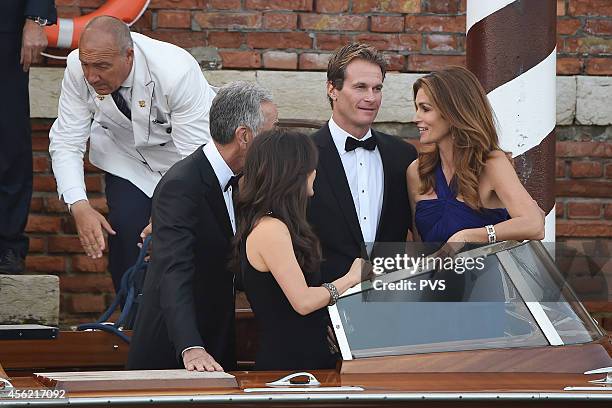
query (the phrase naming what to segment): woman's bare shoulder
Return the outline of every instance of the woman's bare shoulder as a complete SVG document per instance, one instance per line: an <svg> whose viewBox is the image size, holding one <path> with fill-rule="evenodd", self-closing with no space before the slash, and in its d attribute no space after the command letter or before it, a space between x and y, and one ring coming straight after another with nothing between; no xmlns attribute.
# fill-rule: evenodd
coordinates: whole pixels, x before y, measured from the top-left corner
<svg viewBox="0 0 612 408"><path fill-rule="evenodd" d="M492 150L489 154L486 161L486 164L493 163L494 165L500 161L505 162L510 162L510 158L509 154L501 150Z"/></svg>
<svg viewBox="0 0 612 408"><path fill-rule="evenodd" d="M264 216L258 221L252 230L250 235L254 237L275 237L289 235L289 230L284 222L274 217L268 216Z"/></svg>
<svg viewBox="0 0 612 408"><path fill-rule="evenodd" d="M406 171L407 177L409 180L413 181L418 180L419 176L418 171L419 161L417 157L410 165L409 165Z"/></svg>
<svg viewBox="0 0 612 408"><path fill-rule="evenodd" d="M507 182L511 178L516 178L517 176L510 157L506 152L499 150L494 150L489 155L485 164L483 175L484 177L483 181L488 181L495 185L501 182Z"/></svg>

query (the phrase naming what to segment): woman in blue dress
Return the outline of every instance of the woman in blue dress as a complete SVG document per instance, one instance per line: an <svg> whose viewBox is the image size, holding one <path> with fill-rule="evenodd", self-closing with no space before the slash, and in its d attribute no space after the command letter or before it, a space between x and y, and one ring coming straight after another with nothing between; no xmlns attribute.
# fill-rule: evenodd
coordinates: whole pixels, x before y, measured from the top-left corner
<svg viewBox="0 0 612 408"><path fill-rule="evenodd" d="M461 67L450 67L419 78L414 84L413 89L416 110L415 121L419 131L422 148L418 159L409 166L407 173L409 196L416 227L415 239L438 244L450 242L450 252L455 252L466 243L491 243L504 240L544 239L544 214L520 182L509 157L500 147L492 110L482 86L471 72ZM492 259L486 258L484 269L473 268L463 273L441 270L435 272L436 279L444 278L448 290L438 298L447 301L423 303L414 306L414 313L427 313L439 326L429 334L432 339L464 341L475 339L503 339L507 323L506 298L504 294L503 275Z"/></svg>
<svg viewBox="0 0 612 408"><path fill-rule="evenodd" d="M500 147L492 110L485 93L477 78L467 69L460 67L451 67L432 73L418 79L413 86L416 111L415 120L423 147L418 159L411 164L406 172L411 205L417 232L416 237L425 242L446 242L481 243L510 240L544 239L544 214L520 182L510 159Z"/></svg>

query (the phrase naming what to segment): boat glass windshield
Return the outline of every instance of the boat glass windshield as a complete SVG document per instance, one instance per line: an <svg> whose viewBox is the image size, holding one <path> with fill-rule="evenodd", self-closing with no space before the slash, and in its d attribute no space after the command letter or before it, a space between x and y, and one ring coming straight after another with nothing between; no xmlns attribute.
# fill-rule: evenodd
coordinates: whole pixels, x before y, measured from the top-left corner
<svg viewBox="0 0 612 408"><path fill-rule="evenodd" d="M376 278L359 289L341 297L335 306L328 308L344 359L392 355L497 348L529 347L590 342L602 335L571 290L560 277L548 253L541 243L529 241L524 243L503 243L490 245L459 254L455 258L464 256L481 257L483 268L467 270L462 273L435 267L393 272Z"/></svg>

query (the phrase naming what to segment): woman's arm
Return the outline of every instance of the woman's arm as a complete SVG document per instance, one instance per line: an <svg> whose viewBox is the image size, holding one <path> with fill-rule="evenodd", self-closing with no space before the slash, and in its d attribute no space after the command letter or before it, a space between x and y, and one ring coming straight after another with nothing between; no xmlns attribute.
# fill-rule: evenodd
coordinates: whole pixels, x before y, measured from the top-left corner
<svg viewBox="0 0 612 408"><path fill-rule="evenodd" d="M413 231L412 232L414 242L421 241L415 222L415 214L416 204L415 197L418 195L420 187L420 178L418 174L418 158L411 163L407 169L406 174L407 184L407 188L409 196L409 201L411 210L412 224Z"/></svg>
<svg viewBox="0 0 612 408"><path fill-rule="evenodd" d="M330 300L330 293L325 287L309 287L306 282L293 250L291 236L285 224L280 220L270 217L264 217L253 230L247 238L246 247L247 258L253 267L262 273L271 272L295 311L303 316L328 305ZM361 281L361 269L362 263L361 259L356 259L347 273L340 278L332 282L340 294Z"/></svg>
<svg viewBox="0 0 612 408"><path fill-rule="evenodd" d="M519 180L515 170L503 152L495 150L487 161L483 175L490 183L496 194L512 218L506 221L494 225L497 241L508 240L540 240L544 238L544 213L526 190ZM466 242L488 242L488 235L485 227L459 231L450 238L449 242L461 241Z"/></svg>

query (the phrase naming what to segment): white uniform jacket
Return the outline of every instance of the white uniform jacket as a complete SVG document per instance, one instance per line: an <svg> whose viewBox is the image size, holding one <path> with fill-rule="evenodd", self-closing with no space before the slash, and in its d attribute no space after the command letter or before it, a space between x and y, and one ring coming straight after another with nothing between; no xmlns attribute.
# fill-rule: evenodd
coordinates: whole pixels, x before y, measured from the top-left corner
<svg viewBox="0 0 612 408"><path fill-rule="evenodd" d="M63 78L57 118L53 125L49 135L53 171L57 181L58 193L68 204L86 198L83 159L89 138L89 158L92 164L105 171L130 181L151 198L156 185L166 171L176 162L192 153L195 149L211 140L209 128L209 111L215 92L206 80L196 60L186 51L176 46L133 33L134 49L134 61L131 103L131 121L119 111L110 95L98 95L86 80L76 50L70 53Z"/></svg>

